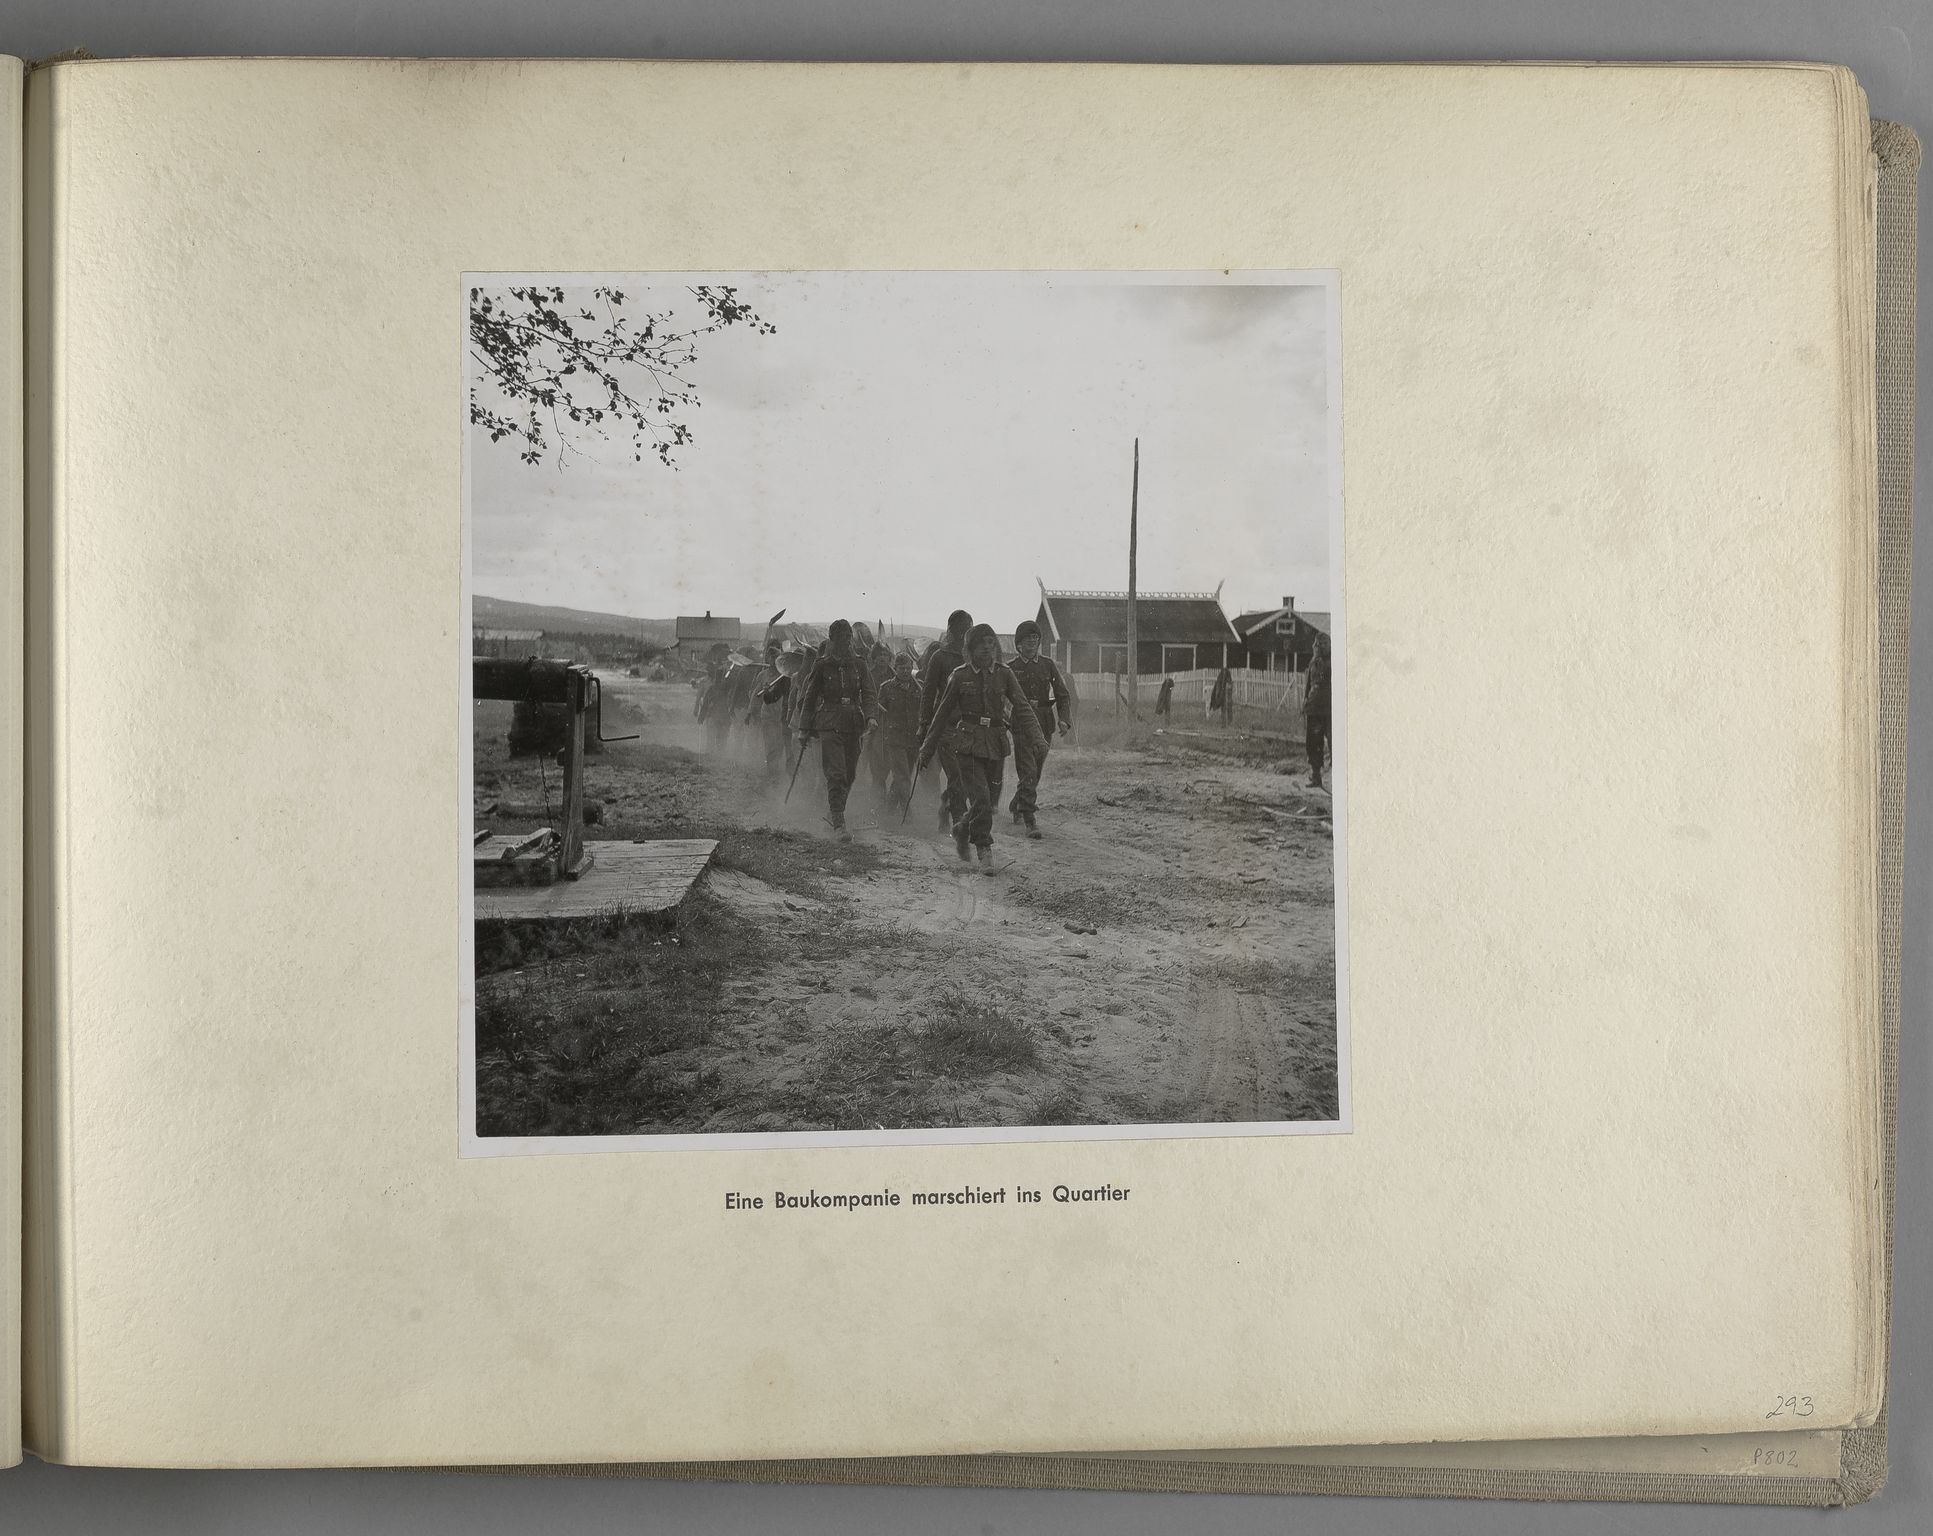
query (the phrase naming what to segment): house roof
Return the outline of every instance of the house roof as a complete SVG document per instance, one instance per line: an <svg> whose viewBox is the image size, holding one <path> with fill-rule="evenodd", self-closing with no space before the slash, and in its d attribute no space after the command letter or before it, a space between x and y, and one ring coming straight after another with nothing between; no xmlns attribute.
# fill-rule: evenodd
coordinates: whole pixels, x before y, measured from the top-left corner
<svg viewBox="0 0 1933 1536"><path fill-rule="evenodd" d="M1244 612L1238 615L1233 622L1238 633L1245 638L1271 627L1282 618L1291 617L1326 635L1330 633L1330 616L1327 612L1304 610L1291 610L1287 605L1273 610Z"/></svg>
<svg viewBox="0 0 1933 1536"><path fill-rule="evenodd" d="M676 618L676 637L678 642L737 642L741 637L741 621L735 617L690 616L681 615Z"/></svg>
<svg viewBox="0 0 1933 1536"><path fill-rule="evenodd" d="M1206 593L1155 593L1137 593L1137 640L1153 643L1224 643L1238 640L1216 596ZM1125 644L1127 639L1127 603L1126 592L1049 591L1043 591L1042 606L1047 632L1055 640Z"/></svg>

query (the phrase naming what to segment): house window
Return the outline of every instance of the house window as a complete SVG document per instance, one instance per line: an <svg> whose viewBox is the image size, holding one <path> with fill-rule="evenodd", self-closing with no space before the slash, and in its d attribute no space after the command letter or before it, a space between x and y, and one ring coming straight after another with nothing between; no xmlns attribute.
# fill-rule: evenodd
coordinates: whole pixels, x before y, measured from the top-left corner
<svg viewBox="0 0 1933 1536"><path fill-rule="evenodd" d="M1162 664L1164 672L1185 672L1195 670L1196 660L1196 648L1191 645L1162 645Z"/></svg>
<svg viewBox="0 0 1933 1536"><path fill-rule="evenodd" d="M1276 634L1283 636L1289 636L1294 633L1295 622L1292 618L1283 618L1276 621L1275 630Z"/></svg>
<svg viewBox="0 0 1933 1536"><path fill-rule="evenodd" d="M1099 648L1099 671L1104 674L1125 673L1127 669L1128 652L1126 645L1115 645L1101 644Z"/></svg>

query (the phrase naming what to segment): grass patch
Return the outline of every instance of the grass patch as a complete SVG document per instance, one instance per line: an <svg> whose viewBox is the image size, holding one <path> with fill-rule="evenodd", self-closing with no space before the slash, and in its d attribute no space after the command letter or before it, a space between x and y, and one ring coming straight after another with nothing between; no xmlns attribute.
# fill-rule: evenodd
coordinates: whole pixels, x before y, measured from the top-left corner
<svg viewBox="0 0 1933 1536"><path fill-rule="evenodd" d="M485 940L480 933L476 1039L478 1132L483 1135L586 1134L659 1128L708 1113L725 1089L720 1077L701 1060L729 1006L728 983L767 959L764 936L707 893L696 891L670 926L625 921L572 925L560 932L507 929L491 941L495 972L484 972Z"/></svg>
<svg viewBox="0 0 1933 1536"><path fill-rule="evenodd" d="M956 1076L970 1076L1005 1070L1020 1070L1035 1065L1039 1057L1039 1044L1028 1027L991 1005L951 998L938 1018L912 1032L915 1059L924 1070Z"/></svg>
<svg viewBox="0 0 1933 1536"><path fill-rule="evenodd" d="M1025 1123L1034 1126L1063 1126L1098 1123L1100 1119L1069 1089L1063 1086L1051 1089L1037 1097L1028 1110Z"/></svg>

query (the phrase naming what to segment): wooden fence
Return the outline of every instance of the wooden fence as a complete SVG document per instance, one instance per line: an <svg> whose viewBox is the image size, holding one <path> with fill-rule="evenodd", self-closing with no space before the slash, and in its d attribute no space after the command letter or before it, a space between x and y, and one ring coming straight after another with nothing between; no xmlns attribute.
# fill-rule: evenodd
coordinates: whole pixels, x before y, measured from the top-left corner
<svg viewBox="0 0 1933 1536"><path fill-rule="evenodd" d="M1242 670L1231 671L1237 709L1260 712L1287 729L1300 729L1304 679L1301 675ZM1201 670L1138 677L1136 690L1144 717L1151 718L1164 678L1171 676L1175 684L1171 700L1171 714L1206 719L1218 669ZM1068 676L1081 709L1100 716L1127 710L1128 688L1126 673L1076 673Z"/></svg>

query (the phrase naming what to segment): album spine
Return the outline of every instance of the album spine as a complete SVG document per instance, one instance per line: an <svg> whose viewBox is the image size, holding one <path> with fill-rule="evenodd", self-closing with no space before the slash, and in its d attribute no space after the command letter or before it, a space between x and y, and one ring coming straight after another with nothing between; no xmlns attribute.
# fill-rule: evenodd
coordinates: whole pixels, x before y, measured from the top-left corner
<svg viewBox="0 0 1933 1536"><path fill-rule="evenodd" d="M24 379L24 896L23 900L24 1026L22 1215L21 1410L24 1447L44 1459L59 1461L71 1440L72 1406L69 1385L72 1277L69 1215L70 1125L65 1030L64 807L64 562L61 548L65 398L61 361L66 324L61 273L66 174L63 143L63 67L30 69L25 76L23 168Z"/></svg>
<svg viewBox="0 0 1933 1536"><path fill-rule="evenodd" d="M23 269L24 66L19 59L0 57L0 617L0 825L4 862L0 871L0 1266L0 1294L9 1300L0 1341L0 1466L18 1462L21 1448L20 1322L16 1276L20 1276L21 1212L21 1128L24 1068L22 1054L22 970L24 791L24 583L23 579L24 447Z"/></svg>

